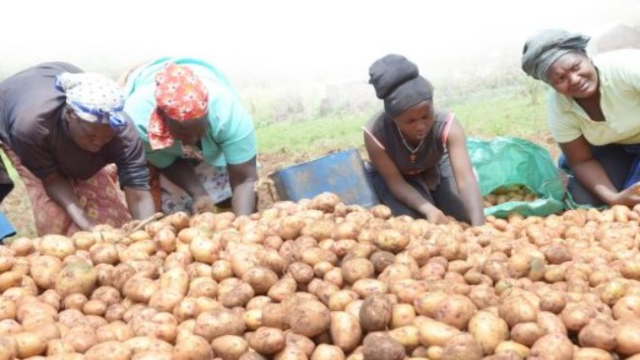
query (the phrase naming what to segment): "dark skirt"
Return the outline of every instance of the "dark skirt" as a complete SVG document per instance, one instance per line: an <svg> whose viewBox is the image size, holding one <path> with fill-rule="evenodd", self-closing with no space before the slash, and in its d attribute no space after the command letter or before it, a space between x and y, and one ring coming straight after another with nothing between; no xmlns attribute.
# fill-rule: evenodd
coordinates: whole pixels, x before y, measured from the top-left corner
<svg viewBox="0 0 640 360"><path fill-rule="evenodd" d="M469 216L463 203L460 197L448 154L445 154L439 162L440 180L439 185L432 191L428 189L423 179L419 176L404 176L405 180L419 192L425 199L438 208L445 214L453 217L459 221L470 222ZM389 207L394 216L408 215L413 218L424 218L424 216L417 211L409 207L395 198L390 189L382 177L371 163L367 161L365 164L365 168L371 180L371 182L379 198L381 203Z"/></svg>
<svg viewBox="0 0 640 360"><path fill-rule="evenodd" d="M612 144L603 146L592 146L593 156L601 165L612 183L618 191L620 191L640 181L640 145L627 145ZM606 205L599 198L584 187L577 178L573 175L564 155L561 155L558 161L558 166L569 174L568 191L576 204L598 207Z"/></svg>

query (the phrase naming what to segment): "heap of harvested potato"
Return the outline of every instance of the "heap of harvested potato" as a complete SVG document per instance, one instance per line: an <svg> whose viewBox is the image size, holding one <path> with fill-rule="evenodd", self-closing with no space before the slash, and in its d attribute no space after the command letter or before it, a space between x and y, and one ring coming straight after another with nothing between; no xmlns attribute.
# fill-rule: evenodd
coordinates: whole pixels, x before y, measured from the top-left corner
<svg viewBox="0 0 640 360"><path fill-rule="evenodd" d="M105 226L93 232L79 232L70 238L51 234L37 239L19 238L0 248L0 359L120 359L325 360L502 360L640 360L640 210L617 206L607 210L570 210L560 216L497 219L490 217L487 225L473 228L454 222L442 226L406 217L392 218L388 207L378 205L369 211L357 206L344 206L334 194L323 194L309 201L279 203L257 215L236 217L230 213L204 213L191 217L177 212L130 234Z"/></svg>
<svg viewBox="0 0 640 360"><path fill-rule="evenodd" d="M533 193L526 185L519 184L502 186L496 189L489 194L485 195L483 198L484 207L492 207L506 202L515 201L520 201L529 202L537 200L539 198L537 194Z"/></svg>

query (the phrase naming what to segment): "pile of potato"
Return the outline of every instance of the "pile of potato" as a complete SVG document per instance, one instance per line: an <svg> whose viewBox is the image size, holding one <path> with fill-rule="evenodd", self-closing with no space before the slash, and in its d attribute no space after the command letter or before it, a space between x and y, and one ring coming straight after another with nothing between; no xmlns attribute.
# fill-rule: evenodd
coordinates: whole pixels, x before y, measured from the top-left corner
<svg viewBox="0 0 640 360"><path fill-rule="evenodd" d="M539 199L539 196L531 191L527 186L520 184L501 186L483 197L484 208L495 206L503 203L512 201L531 202Z"/></svg>
<svg viewBox="0 0 640 360"><path fill-rule="evenodd" d="M172 214L132 233L104 226L92 232L78 232L72 237L49 235L34 239L20 238L0 247L0 359L120 359L325 360L481 360L640 360L640 210L619 206L606 210L573 210L543 218L512 215L507 219L488 218L488 224L477 228L453 221L442 226L406 217L392 217L389 208L379 205L370 210L342 204L334 194L322 194L311 200L278 203L259 214L237 217L230 213Z"/></svg>

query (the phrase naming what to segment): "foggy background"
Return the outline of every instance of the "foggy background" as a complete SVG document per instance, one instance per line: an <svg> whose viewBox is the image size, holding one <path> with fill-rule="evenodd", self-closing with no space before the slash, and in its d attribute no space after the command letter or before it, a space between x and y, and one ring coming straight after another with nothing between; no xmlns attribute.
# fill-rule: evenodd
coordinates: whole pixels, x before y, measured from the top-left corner
<svg viewBox="0 0 640 360"><path fill-rule="evenodd" d="M113 0L108 1L44 0L22 0L5 4L0 20L0 79L39 62L57 60L72 62L88 71L96 71L115 77L127 68L139 62L166 55L184 55L208 59L225 71L254 112L261 113L261 103L295 96L323 98L337 84L358 84L347 88L347 92L373 96L373 92L367 84L369 64L387 53L401 53L418 64L423 75L433 81L438 89L478 78L494 78L502 76L509 82L524 76L519 69L520 52L525 39L535 31L551 27L560 27L596 35L616 22L637 25L640 21L640 0L537 0L528 2L508 0L449 0L443 1L381 0L359 1L335 0L313 1L274 0L198 1L194 0L160 1Z"/></svg>

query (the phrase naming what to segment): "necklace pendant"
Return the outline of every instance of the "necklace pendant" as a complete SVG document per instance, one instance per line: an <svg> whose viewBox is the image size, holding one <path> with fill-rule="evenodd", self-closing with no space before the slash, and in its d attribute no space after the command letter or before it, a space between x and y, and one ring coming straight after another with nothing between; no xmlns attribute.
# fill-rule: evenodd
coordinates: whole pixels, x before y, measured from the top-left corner
<svg viewBox="0 0 640 360"><path fill-rule="evenodd" d="M410 154L409 156L409 160L411 163L415 163L416 159L417 156L414 154Z"/></svg>

